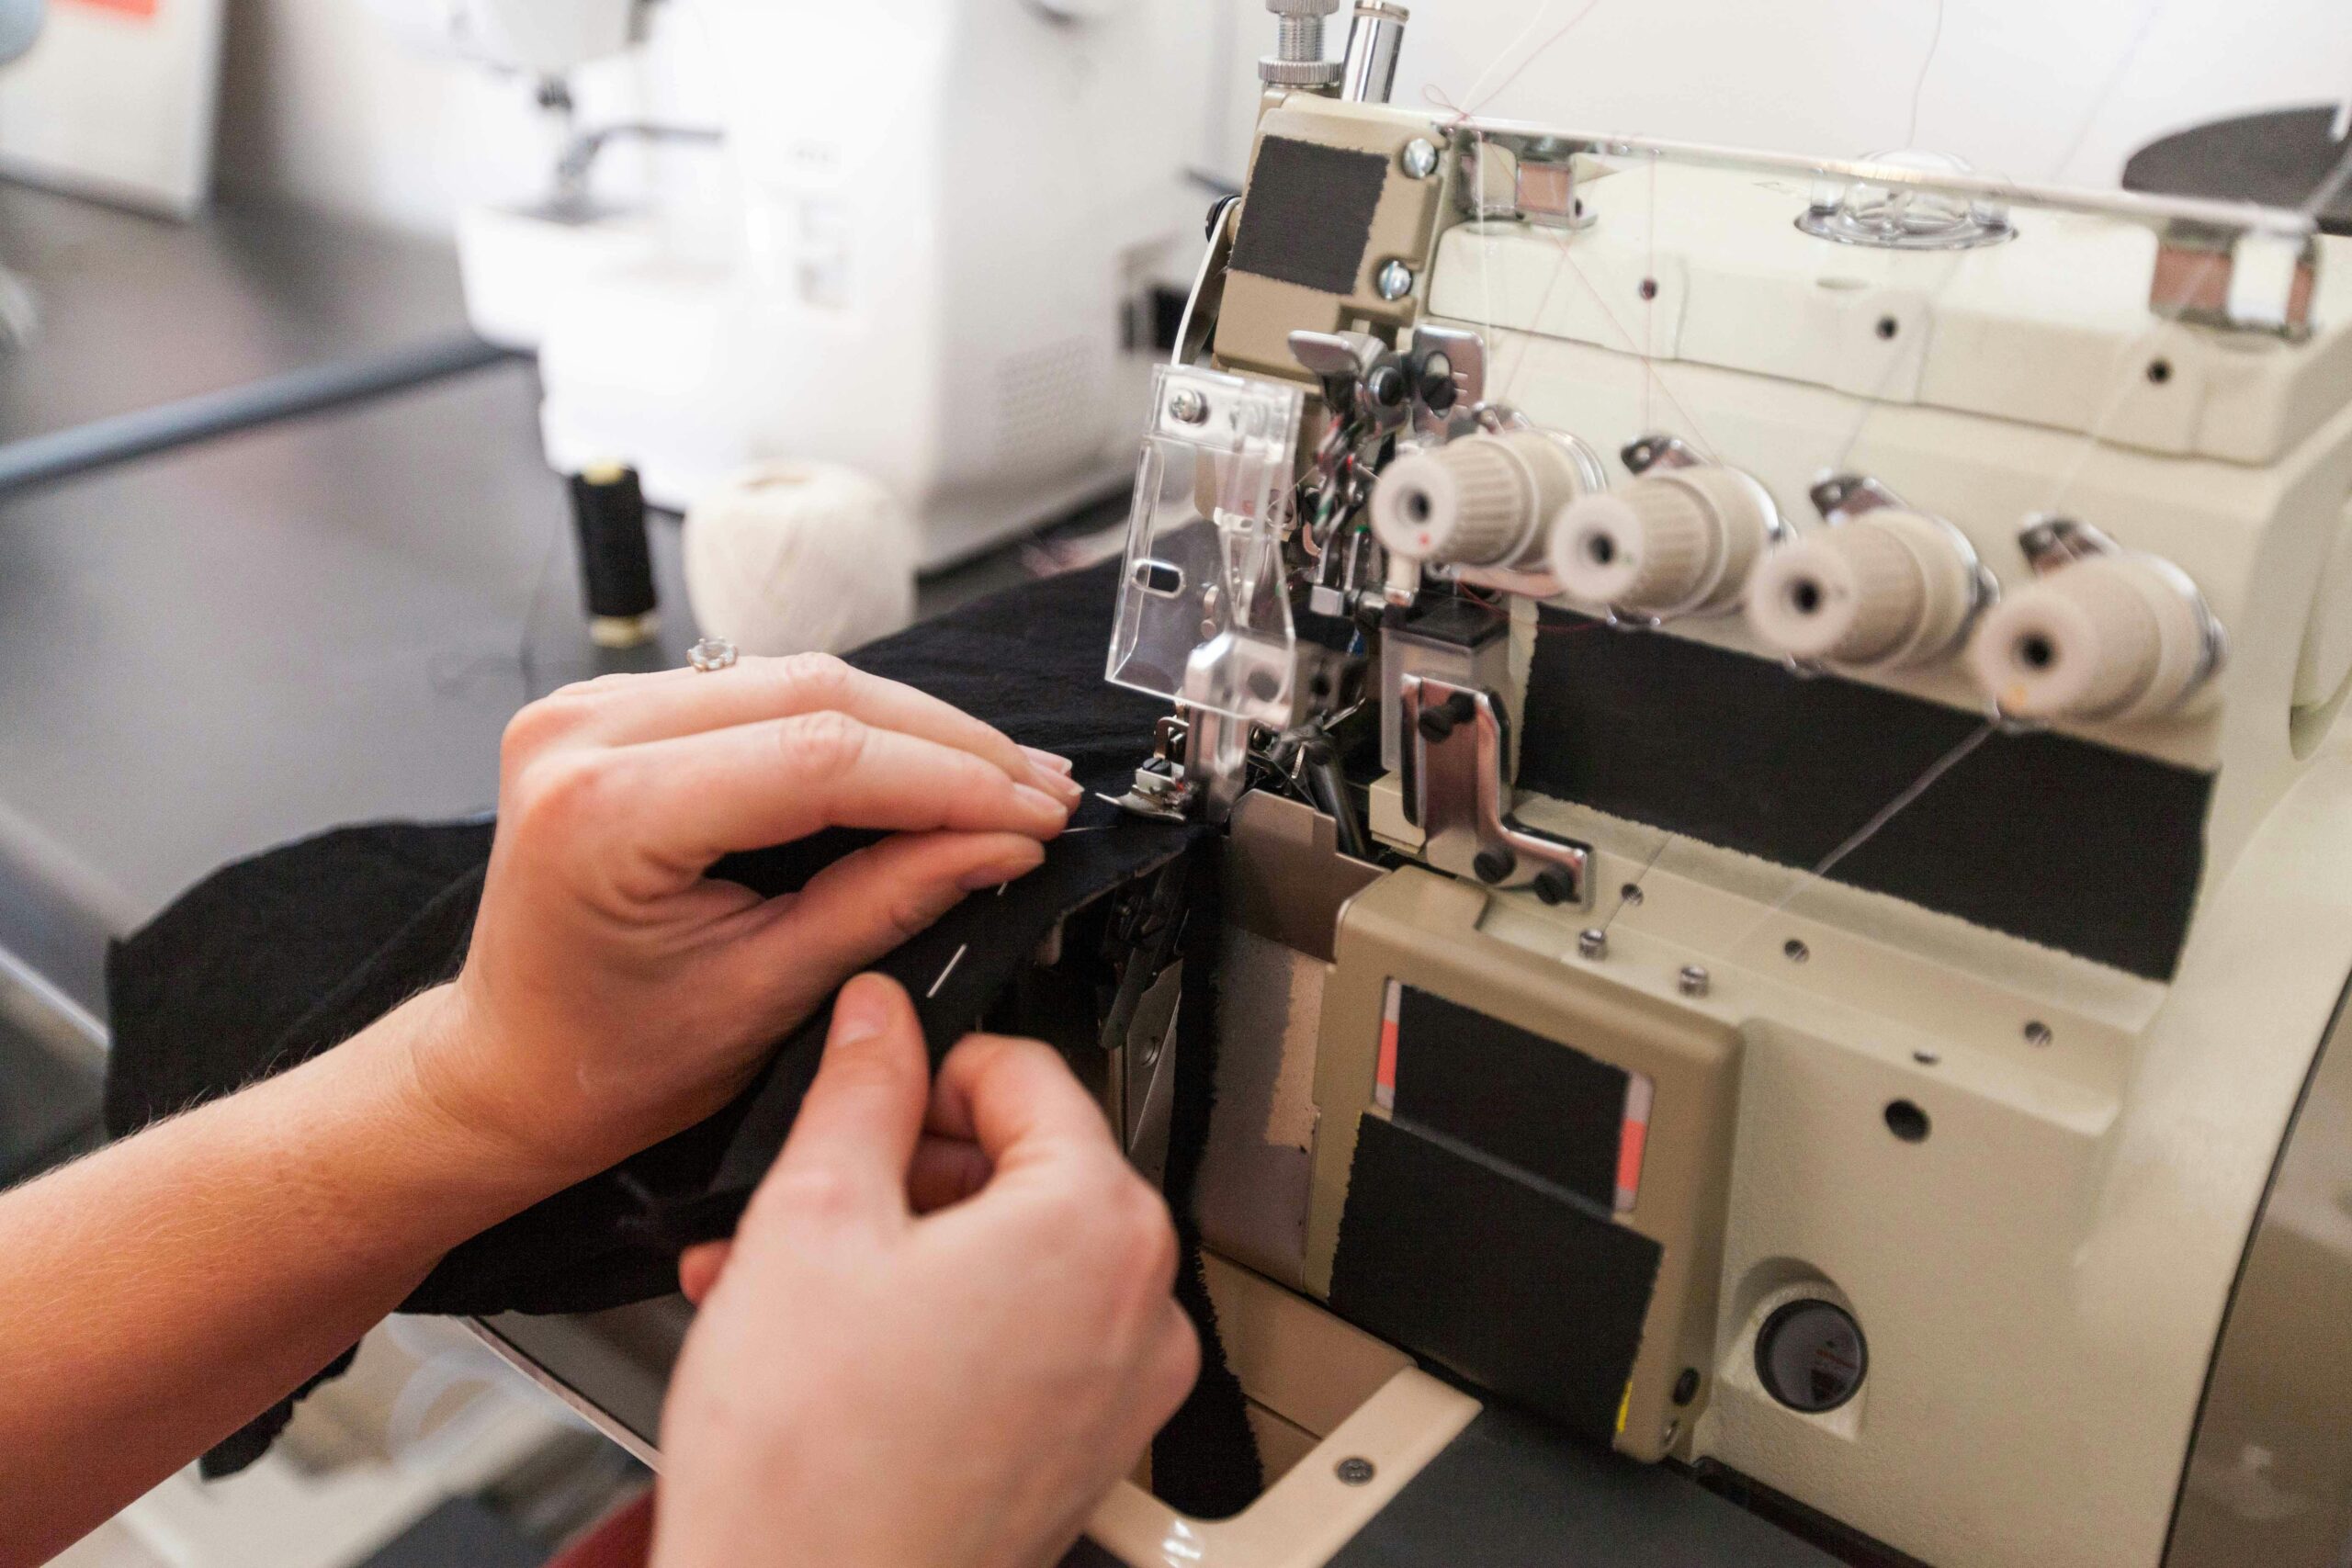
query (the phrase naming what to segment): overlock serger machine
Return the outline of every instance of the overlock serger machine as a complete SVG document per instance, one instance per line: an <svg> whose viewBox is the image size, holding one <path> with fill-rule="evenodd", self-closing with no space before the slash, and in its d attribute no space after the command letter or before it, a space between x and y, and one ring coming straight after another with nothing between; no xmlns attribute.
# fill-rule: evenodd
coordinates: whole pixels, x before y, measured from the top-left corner
<svg viewBox="0 0 2352 1568"><path fill-rule="evenodd" d="M2352 1055L2339 1014L2352 964L2352 255L2299 210L2021 186L1917 153L1815 162L1387 105L1405 13L1384 0L1356 5L1343 62L1314 41L1335 0L1273 0L1282 19L1244 195L1216 210L1178 355L1156 374L1108 677L1171 702L1126 807L1227 825L1216 1113L1198 1194L1220 1320L1274 1480L1238 1518L1191 1521L1129 1487L1096 1517L1092 1539L1130 1563L1925 1562L1942 1568L2323 1568L2352 1558Z"/></svg>

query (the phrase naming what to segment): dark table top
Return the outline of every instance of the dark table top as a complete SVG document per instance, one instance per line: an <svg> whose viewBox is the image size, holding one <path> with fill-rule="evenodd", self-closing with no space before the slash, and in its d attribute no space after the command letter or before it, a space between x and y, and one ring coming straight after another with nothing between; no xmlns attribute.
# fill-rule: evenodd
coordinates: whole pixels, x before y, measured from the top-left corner
<svg viewBox="0 0 2352 1568"><path fill-rule="evenodd" d="M610 670L677 664L694 636L680 576L675 520L657 517L652 537L665 625L659 647L613 656L586 641L566 494L539 455L535 369L511 359L363 404L265 426L0 497L0 946L101 1015L103 948L219 863L344 821L466 815L493 804L498 734L515 707L565 682ZM281 210L223 209L185 227L0 186L0 258L25 273L43 302L42 335L27 352L0 357L0 429L17 438L461 329L454 262L447 249ZM1009 551L925 584L926 613L1022 575Z"/></svg>
<svg viewBox="0 0 2352 1568"><path fill-rule="evenodd" d="M0 354L0 440L12 441L317 366L410 345L464 326L455 252L445 243L373 229L300 209L229 202L187 223L107 207L60 194L0 183L0 264L30 283L40 310L40 327L30 344Z"/></svg>

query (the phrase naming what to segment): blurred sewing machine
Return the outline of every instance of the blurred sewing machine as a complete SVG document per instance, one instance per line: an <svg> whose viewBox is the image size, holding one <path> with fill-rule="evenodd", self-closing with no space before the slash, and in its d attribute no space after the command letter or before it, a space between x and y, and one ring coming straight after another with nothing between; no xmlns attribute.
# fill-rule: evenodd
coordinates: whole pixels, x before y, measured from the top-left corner
<svg viewBox="0 0 2352 1568"><path fill-rule="evenodd" d="M1279 1479L1237 1520L1187 1520L1129 1487L1096 1517L1093 1538L1126 1563L1555 1562L1598 1540L1524 1431L1656 1465L1780 1526L1788 1560L2041 1568L2342 1564L2352 1532L2352 1058L2339 1009L2352 966L2352 767L2340 718L2352 683L2352 255L2302 209L2017 186L1922 154L1804 160L1385 106L1404 12L1358 4L1343 63L1312 40L1337 0L1272 0L1281 22L1245 195L1217 214L1179 354L1155 376L1108 676L1172 705L1126 806L1228 824L1217 1088L1199 1213L1231 1351ZM1768 1561L1708 1516L1646 1503L1608 1523L1623 1562Z"/></svg>
<svg viewBox="0 0 2352 1568"><path fill-rule="evenodd" d="M575 114L570 80L582 69L639 47L649 26L646 0L468 0L433 16L452 48L532 78L561 129L551 189L539 200L469 210L458 229L470 316L485 337L537 351L547 392L541 423L550 465L568 474L607 461L634 466L653 502L681 511L722 479L761 460L820 457L880 479L917 517L925 567L953 561L1124 488L1161 302L1189 260L1200 209L1183 177L1201 116L1187 94L1206 54L1204 8L1116 0L931 0L893 6L779 5L763 0L706 0L663 9L660 68L695 110L689 121ZM700 203L614 204L594 195L591 172L617 144L710 142L718 194Z"/></svg>

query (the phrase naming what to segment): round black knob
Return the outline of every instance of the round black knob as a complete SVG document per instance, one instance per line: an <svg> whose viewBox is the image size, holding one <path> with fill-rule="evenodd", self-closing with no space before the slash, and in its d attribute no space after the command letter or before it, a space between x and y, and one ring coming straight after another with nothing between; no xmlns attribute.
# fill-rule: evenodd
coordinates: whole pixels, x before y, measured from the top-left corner
<svg viewBox="0 0 2352 1568"><path fill-rule="evenodd" d="M1551 866L1540 873L1534 880L1533 890L1541 901L1548 906L1556 906L1574 901L1577 894L1577 878L1564 867Z"/></svg>
<svg viewBox="0 0 2352 1568"><path fill-rule="evenodd" d="M1456 720L1445 705L1422 709L1416 725L1422 739L1431 742L1441 741L1449 737L1456 726Z"/></svg>
<svg viewBox="0 0 2352 1568"><path fill-rule="evenodd" d="M1473 869L1480 880L1490 885L1499 884L1510 875L1516 868L1516 858L1510 850L1498 847L1481 850L1474 859Z"/></svg>
<svg viewBox="0 0 2352 1568"><path fill-rule="evenodd" d="M1365 388L1367 395L1374 405L1385 409L1398 408L1405 400L1408 394L1408 384L1402 371L1395 364L1384 364L1374 367L1366 378Z"/></svg>

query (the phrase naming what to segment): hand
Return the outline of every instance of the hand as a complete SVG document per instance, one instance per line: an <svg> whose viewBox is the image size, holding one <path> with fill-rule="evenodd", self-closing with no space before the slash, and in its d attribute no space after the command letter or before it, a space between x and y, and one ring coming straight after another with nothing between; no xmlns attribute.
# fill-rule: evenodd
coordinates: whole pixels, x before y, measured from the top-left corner
<svg viewBox="0 0 2352 1568"><path fill-rule="evenodd" d="M1052 1051L1034 1042L974 1035L952 1051L927 1093L924 1053L912 1007L894 982L865 975L842 991L821 1067L781 1157L747 1208L734 1242L688 1254L681 1277L705 1301L675 1372L662 1427L665 1458L653 1558L656 1568L808 1564L833 1568L1025 1568L1052 1563L1192 1387L1200 1362L1196 1336L1170 1295L1178 1248L1165 1204L1122 1158L1102 1113Z"/></svg>
<svg viewBox="0 0 2352 1568"><path fill-rule="evenodd" d="M764 1051L853 974L936 919L970 891L1014 879L1035 866L1081 795L1060 761L1027 750L949 705L822 655L743 661L728 671L607 677L565 689L523 710L508 726L503 749L499 824L469 955L416 1063L420 1085L461 1122L557 1184L592 1173L718 1110L749 1081ZM893 836L833 863L795 896L769 898L704 874L723 854L787 842L830 826L896 830Z"/></svg>

